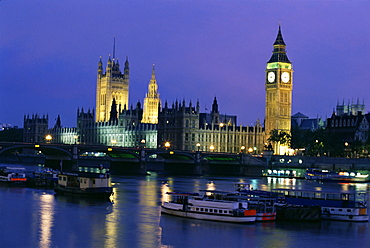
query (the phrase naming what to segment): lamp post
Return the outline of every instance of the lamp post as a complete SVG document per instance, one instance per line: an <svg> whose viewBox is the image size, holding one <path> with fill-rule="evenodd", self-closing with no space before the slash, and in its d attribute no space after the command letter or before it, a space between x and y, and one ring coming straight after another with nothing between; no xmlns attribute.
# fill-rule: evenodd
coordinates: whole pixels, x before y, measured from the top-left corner
<svg viewBox="0 0 370 248"><path fill-rule="evenodd" d="M170 142L166 141L168 142L165 142L165 147L167 151L169 149L171 145L170 146Z"/></svg>
<svg viewBox="0 0 370 248"><path fill-rule="evenodd" d="M117 140L113 139L112 141L111 139L112 146L115 146L117 142Z"/></svg>
<svg viewBox="0 0 370 248"><path fill-rule="evenodd" d="M213 152L215 148L212 144L210 147L210 151Z"/></svg>
<svg viewBox="0 0 370 248"><path fill-rule="evenodd" d="M198 153L200 149L200 143L197 143L196 145L197 149Z"/></svg>
<svg viewBox="0 0 370 248"><path fill-rule="evenodd" d="M146 141L147 140L143 139L139 142L141 143L141 147L144 148L145 148Z"/></svg>
<svg viewBox="0 0 370 248"><path fill-rule="evenodd" d="M52 139L52 135L49 134L45 136L46 143L50 143Z"/></svg>
<svg viewBox="0 0 370 248"><path fill-rule="evenodd" d="M241 146L241 153L244 153L244 151L246 147L245 146Z"/></svg>
<svg viewBox="0 0 370 248"><path fill-rule="evenodd" d="M78 136L79 135L75 135L73 136L74 140L74 144L77 144Z"/></svg>

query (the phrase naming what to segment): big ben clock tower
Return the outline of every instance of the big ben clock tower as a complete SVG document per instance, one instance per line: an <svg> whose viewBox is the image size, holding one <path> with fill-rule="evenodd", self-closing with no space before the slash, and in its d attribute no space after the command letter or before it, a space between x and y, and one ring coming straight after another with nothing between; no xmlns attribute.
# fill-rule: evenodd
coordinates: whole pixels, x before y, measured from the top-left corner
<svg viewBox="0 0 370 248"><path fill-rule="evenodd" d="M271 130L277 129L280 132L284 131L290 134L291 128L291 119L292 97L293 73L292 64L289 60L286 53L286 45L283 39L280 26L279 25L278 35L273 45L274 49L270 60L267 62L265 80L266 99L265 120L265 125L266 141L270 134ZM275 154L286 154L288 147L275 144L274 150Z"/></svg>

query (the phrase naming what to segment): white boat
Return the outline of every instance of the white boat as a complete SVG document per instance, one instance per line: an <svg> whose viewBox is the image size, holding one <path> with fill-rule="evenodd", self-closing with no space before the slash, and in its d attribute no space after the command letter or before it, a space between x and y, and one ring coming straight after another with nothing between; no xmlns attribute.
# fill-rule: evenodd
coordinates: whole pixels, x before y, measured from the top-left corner
<svg viewBox="0 0 370 248"><path fill-rule="evenodd" d="M0 167L0 182L3 182L8 184L9 185L13 185L24 184L28 181L27 180L25 172L25 168L15 167L8 167L2 166L4 167Z"/></svg>
<svg viewBox="0 0 370 248"><path fill-rule="evenodd" d="M283 189L273 189L273 193L284 194L286 203L305 206L321 206L321 219L360 222L365 222L369 221L369 216L367 212L366 202L367 196L366 192L346 191L327 191L305 190Z"/></svg>
<svg viewBox="0 0 370 248"><path fill-rule="evenodd" d="M219 200L203 199L196 193L188 193L168 192L167 194L170 199L161 205L161 213L183 217L204 220L240 223L251 223L256 221L256 210L249 209L249 202L242 202Z"/></svg>
<svg viewBox="0 0 370 248"><path fill-rule="evenodd" d="M219 200L241 202L247 202L249 209L256 210L256 221L274 221L276 218L276 207L275 209L276 198L272 197L264 196L259 196L250 192L231 191L211 190L201 190L204 194L203 199L213 200L215 199Z"/></svg>

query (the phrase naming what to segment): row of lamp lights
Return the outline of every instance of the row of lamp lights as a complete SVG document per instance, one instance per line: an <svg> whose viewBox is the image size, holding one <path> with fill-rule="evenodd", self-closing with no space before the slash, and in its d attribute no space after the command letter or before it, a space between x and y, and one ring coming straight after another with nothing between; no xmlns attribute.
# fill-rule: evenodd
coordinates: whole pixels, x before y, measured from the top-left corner
<svg viewBox="0 0 370 248"><path fill-rule="evenodd" d="M50 143L52 139L52 135L49 134L45 136L45 141L46 139L47 143ZM165 147L167 151L169 149L171 145L169 141L165 142ZM251 153L254 151L256 151L256 147L252 148L251 146L248 150L249 153ZM118 141L114 139L112 140L111 141L112 145L115 146L117 142ZM146 140L144 139L141 140L141 145L144 146L145 146L146 142ZM200 148L201 144L199 143L196 144L197 150L198 151L200 151ZM210 145L210 151L213 152L215 148L214 145ZM244 153L245 148L246 148L245 146L241 146L241 153ZM77 135L76 135L74 136L75 142L76 144L78 137Z"/></svg>

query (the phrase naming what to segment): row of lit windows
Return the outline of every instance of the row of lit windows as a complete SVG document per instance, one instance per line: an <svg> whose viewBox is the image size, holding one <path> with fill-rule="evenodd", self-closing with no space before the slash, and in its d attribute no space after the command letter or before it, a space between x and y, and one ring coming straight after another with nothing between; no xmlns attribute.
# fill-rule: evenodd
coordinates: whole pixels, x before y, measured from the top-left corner
<svg viewBox="0 0 370 248"><path fill-rule="evenodd" d="M347 127L353 126L355 125L355 121L353 118L352 121L349 119L347 120L336 120L331 122L331 126L334 127L342 127L342 126L344 127L349 126Z"/></svg>
<svg viewBox="0 0 370 248"><path fill-rule="evenodd" d="M225 214L232 214L232 211L228 210L217 209L207 208L191 207L190 210L200 212L212 213Z"/></svg>

